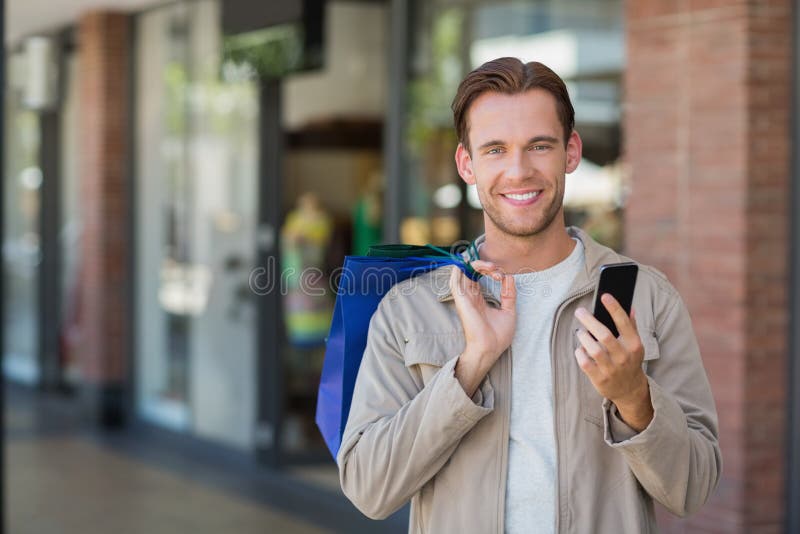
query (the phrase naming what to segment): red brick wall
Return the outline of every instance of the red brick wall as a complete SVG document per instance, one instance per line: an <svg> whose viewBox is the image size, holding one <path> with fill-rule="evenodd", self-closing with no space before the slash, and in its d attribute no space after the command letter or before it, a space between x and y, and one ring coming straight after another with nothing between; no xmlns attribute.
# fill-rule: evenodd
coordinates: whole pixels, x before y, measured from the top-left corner
<svg viewBox="0 0 800 534"><path fill-rule="evenodd" d="M130 341L127 329L127 265L130 246L126 230L129 214L127 208L129 105L129 18L124 14L105 12L91 12L81 18L78 29L78 45L80 49L80 93L81 195L83 227L82 242L81 305L81 349L79 353L83 377L90 384L101 386L122 383L125 379Z"/></svg>
<svg viewBox="0 0 800 534"><path fill-rule="evenodd" d="M663 269L682 294L690 310L719 411L724 468L719 489L708 505L691 519L679 521L661 512L661 523L665 532L781 532L784 513L783 481L787 359L787 270L789 173L789 118L791 59L791 1L689 1L639 0L626 3L628 64L626 70L624 119L625 155L632 172L632 192L626 214L626 249L632 256Z"/></svg>
<svg viewBox="0 0 800 534"><path fill-rule="evenodd" d="M751 6L749 24L749 68L748 72L749 116L748 126L752 143L749 151L747 220L748 224L748 286L747 290L748 338L745 383L745 403L746 493L747 524L755 531L778 532L785 514L784 494L786 410L788 365L788 266L791 131L789 121L791 110L792 42L792 3L788 1L763 0Z"/></svg>

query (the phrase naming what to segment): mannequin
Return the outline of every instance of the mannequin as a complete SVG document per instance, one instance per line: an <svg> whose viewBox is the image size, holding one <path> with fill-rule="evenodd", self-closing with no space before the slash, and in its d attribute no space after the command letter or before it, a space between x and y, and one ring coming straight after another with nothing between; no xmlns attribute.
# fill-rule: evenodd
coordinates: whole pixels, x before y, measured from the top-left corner
<svg viewBox="0 0 800 534"><path fill-rule="evenodd" d="M316 347L323 344L329 328L332 314L332 300L326 278L323 274L325 265L325 253L330 242L333 226L331 218L322 206L318 196L312 192L307 192L298 197L297 206L287 216L281 231L281 248L285 297L284 302L284 316L288 340L294 346L304 348Z"/></svg>

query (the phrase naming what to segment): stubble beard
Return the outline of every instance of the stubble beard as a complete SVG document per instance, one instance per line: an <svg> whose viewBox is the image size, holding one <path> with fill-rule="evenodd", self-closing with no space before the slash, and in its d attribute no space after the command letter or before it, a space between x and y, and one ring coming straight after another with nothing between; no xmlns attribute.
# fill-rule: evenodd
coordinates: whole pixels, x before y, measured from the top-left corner
<svg viewBox="0 0 800 534"><path fill-rule="evenodd" d="M484 203L484 212L498 229L505 234L515 237L532 237L542 232L551 226L561 210L563 203L563 191L557 191L555 196L551 201L544 211L542 217L524 226L515 226L509 221L505 220L500 211L495 209L495 205L490 203Z"/></svg>

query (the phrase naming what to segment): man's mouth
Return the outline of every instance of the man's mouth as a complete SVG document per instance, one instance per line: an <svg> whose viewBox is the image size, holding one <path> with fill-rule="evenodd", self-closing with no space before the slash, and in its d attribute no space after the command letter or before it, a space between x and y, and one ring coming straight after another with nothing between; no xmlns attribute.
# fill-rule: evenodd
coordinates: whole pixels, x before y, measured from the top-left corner
<svg viewBox="0 0 800 534"><path fill-rule="evenodd" d="M519 206L527 206L536 202L542 191L543 190L529 190L527 191L519 191L503 193L501 195L505 201L512 205Z"/></svg>
<svg viewBox="0 0 800 534"><path fill-rule="evenodd" d="M524 201L532 199L539 195L540 191L531 191L523 193L507 193L502 195L505 197L514 200L520 201Z"/></svg>

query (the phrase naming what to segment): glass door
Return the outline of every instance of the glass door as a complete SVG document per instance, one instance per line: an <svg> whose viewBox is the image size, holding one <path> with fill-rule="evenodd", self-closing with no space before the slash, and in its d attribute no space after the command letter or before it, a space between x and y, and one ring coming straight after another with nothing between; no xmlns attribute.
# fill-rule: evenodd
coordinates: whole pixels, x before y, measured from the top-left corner
<svg viewBox="0 0 800 534"><path fill-rule="evenodd" d="M143 14L138 21L137 206L137 337L138 401L140 413L149 420L242 448L251 449L255 417L255 307L248 283L255 261L258 99L255 83L239 77L236 71L220 61L221 43L218 2L205 0L175 4Z"/></svg>
<svg viewBox="0 0 800 534"><path fill-rule="evenodd" d="M5 332L4 361L4 373L10 379L29 384L39 383L38 341L39 337L37 277L41 260L39 220L42 178L40 163L41 130L38 114L22 106L20 85L22 81L18 58L11 55L9 59L8 87L6 93L5 156L4 182L5 192L5 234L3 238L3 249L5 296L5 311L4 324Z"/></svg>

